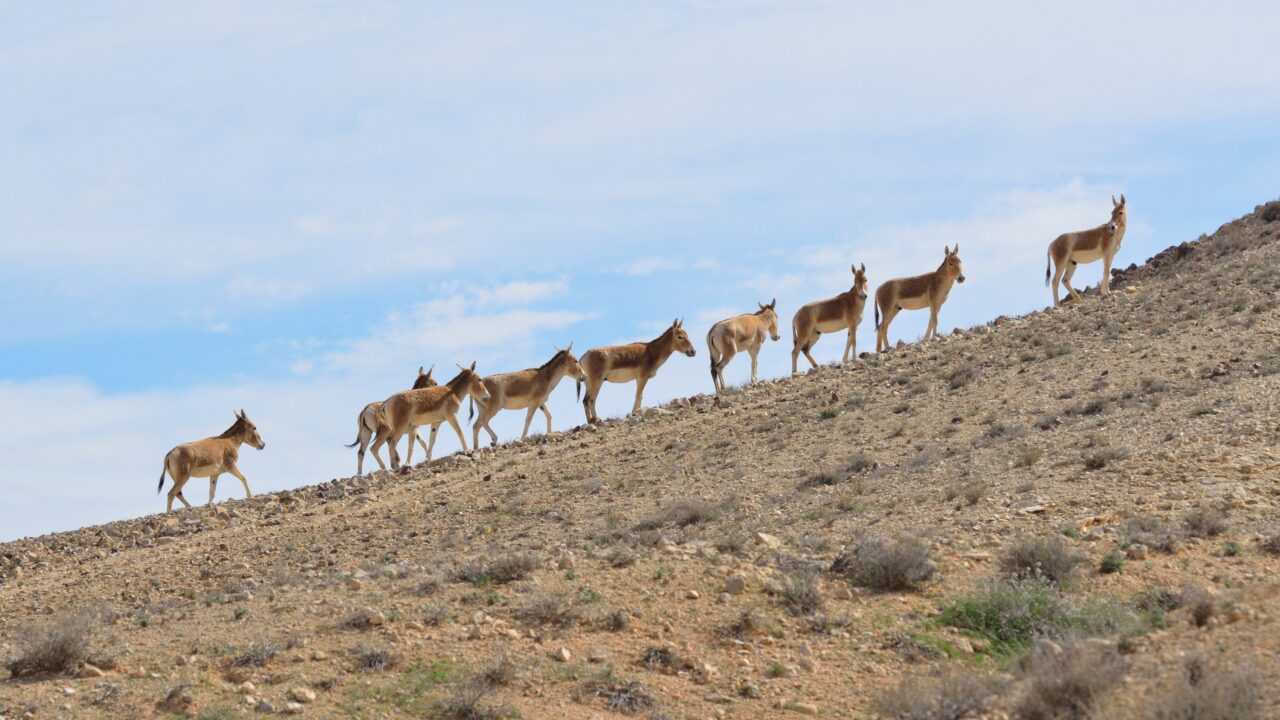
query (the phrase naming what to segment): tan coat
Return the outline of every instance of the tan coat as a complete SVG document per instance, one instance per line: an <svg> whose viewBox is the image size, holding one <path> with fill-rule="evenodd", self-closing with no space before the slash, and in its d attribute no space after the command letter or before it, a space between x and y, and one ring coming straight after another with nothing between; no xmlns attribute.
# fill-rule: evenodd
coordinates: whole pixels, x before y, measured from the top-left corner
<svg viewBox="0 0 1280 720"><path fill-rule="evenodd" d="M849 290L834 297L804 305L798 310L793 319L792 375L797 374L798 355L802 352L815 369L819 365L809 352L822 333L832 333L847 329L847 337L841 361L843 365L856 359L856 332L864 313L867 297L868 281L864 263L860 268L856 264L851 266L855 284Z"/></svg>
<svg viewBox="0 0 1280 720"><path fill-rule="evenodd" d="M895 315L902 310L930 309L930 319L923 339L927 340L937 335L938 313L955 282L963 283L965 279L956 244L955 250L944 248L945 255L944 260L937 270L927 274L887 281L877 289L876 300L877 352L887 352L890 348L888 328Z"/></svg>
<svg viewBox="0 0 1280 720"><path fill-rule="evenodd" d="M776 297L767 305L758 303L759 311L742 315L716 322L708 332L707 341L710 356L711 374L716 392L720 393L724 389L723 370L740 350L746 349L751 359L751 384L757 383L758 354L767 334L775 341L779 339L776 309Z"/></svg>
<svg viewBox="0 0 1280 720"><path fill-rule="evenodd" d="M587 387L583 402L588 424L601 422L596 411L596 402L601 387L605 381L616 383L637 382L636 393L632 413L638 412L641 406L644 387L674 351L679 350L691 358L697 353L682 326L683 320L676 320L662 335L646 343L635 343L591 349L581 359L581 364L587 375Z"/></svg>
<svg viewBox="0 0 1280 720"><path fill-rule="evenodd" d="M491 400L480 404L478 416L473 425L473 447L479 449L479 432L482 427L489 433L493 445L497 445L497 435L488 422L501 410L527 409L521 440L526 440L534 413L540 409L546 418L547 434L552 434L552 417L546 403L551 393L566 375L571 375L577 380L579 392L586 375L573 353L571 343L568 348L559 351L546 363L540 367L485 377L483 382Z"/></svg>
<svg viewBox="0 0 1280 720"><path fill-rule="evenodd" d="M394 394L383 402L383 413L387 423L378 430L372 445L375 456L381 444L388 443L393 470L400 468L400 460L396 445L405 434L412 436L421 425L431 425L426 462L430 462L439 426L446 422L456 431L463 452L467 452L467 445L456 416L463 399L468 396L481 403L487 402L489 397L481 378L474 371L474 361L469 369L459 366L461 372L445 385L404 391ZM414 445L410 442L405 462L410 463Z"/></svg>
<svg viewBox="0 0 1280 720"><path fill-rule="evenodd" d="M380 427L385 425L386 421L382 410L383 404L382 400L367 404L363 409L358 417L358 434L357 439L346 447L351 448L359 444L357 477L363 477L363 459L368 446ZM432 376L434 366L425 372L419 367L418 375L411 389L418 389L438 386ZM410 445L416 440L426 452L427 445L415 430L410 439ZM375 451L374 458L382 470L386 470L386 466L379 455Z"/></svg>
<svg viewBox="0 0 1280 720"><path fill-rule="evenodd" d="M1102 259L1104 264L1100 292L1103 296L1109 295L1109 279L1114 258L1120 248L1127 222L1125 198L1122 194L1118 203L1112 196L1113 208L1109 222L1088 230L1062 234L1049 245L1045 280L1047 285L1051 285L1054 305L1059 305L1059 284L1068 291L1073 301L1078 302L1081 295L1071 286L1070 281L1078 264L1086 264ZM1050 265L1053 266L1052 282L1050 282Z"/></svg>
<svg viewBox="0 0 1280 720"><path fill-rule="evenodd" d="M265 444L255 426L240 409L233 425L220 435L176 446L166 454L157 492L163 488L166 472L173 478L174 483L167 497L166 512L170 512L175 498L179 500L187 507L191 507L182 494L183 487L191 477L206 477L210 478L209 505L214 501L218 477L223 473L230 473L241 481L248 497L253 497L247 480L236 466L240 444L247 443L260 450L265 449Z"/></svg>

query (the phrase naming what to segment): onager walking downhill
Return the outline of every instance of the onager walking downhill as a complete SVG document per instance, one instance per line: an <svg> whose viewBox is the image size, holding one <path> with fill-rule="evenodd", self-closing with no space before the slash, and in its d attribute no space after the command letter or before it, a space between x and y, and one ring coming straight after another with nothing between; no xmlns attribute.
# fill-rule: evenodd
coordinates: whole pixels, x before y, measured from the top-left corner
<svg viewBox="0 0 1280 720"><path fill-rule="evenodd" d="M958 251L958 242L954 250L944 247L945 259L935 272L907 278L893 279L879 286L876 295L877 352L887 352L890 348L888 336L888 327L898 312L905 309L916 310L928 307L931 313L923 341L937 335L938 312L948 296L954 282L963 283L965 279Z"/></svg>
<svg viewBox="0 0 1280 720"><path fill-rule="evenodd" d="M1079 302L1080 294L1071 286L1070 281L1078 264L1089 263L1102 259L1104 263L1100 292L1103 297L1109 295L1109 280L1112 262L1120 247L1126 228L1126 209L1125 198L1122 193L1118 203L1112 195L1113 208L1109 222L1088 230L1063 234L1052 241L1047 250L1046 285L1052 285L1054 307L1059 305L1059 283L1068 291L1073 302ZM1050 283L1050 265L1054 267Z"/></svg>
<svg viewBox="0 0 1280 720"><path fill-rule="evenodd" d="M798 374L797 362L799 354L803 353L814 369L819 366L810 353L822 333L833 333L847 328L848 332L841 363L842 365L856 359L856 330L862 319L868 294L868 282L864 263L860 267L855 264L850 266L854 277L854 283L851 289L834 297L804 305L798 310L793 319L792 375Z"/></svg>
<svg viewBox="0 0 1280 720"><path fill-rule="evenodd" d="M483 379L484 386L491 399L481 404L473 429L473 447L479 448L479 432L482 427L491 435L491 444L496 446L498 436L488 422L503 409L527 409L521 441L527 438L531 422L535 412L540 409L546 418L548 436L552 433L552 416L546 404L548 397L566 375L572 375L577 382L578 396L586 374L572 352L572 342L566 349L559 349L551 359L538 368L489 376Z"/></svg>
<svg viewBox="0 0 1280 720"><path fill-rule="evenodd" d="M724 389L723 370L741 349L746 349L751 358L751 370L750 381L753 385L757 380L758 353L765 340L766 332L775 342L779 339L775 297L768 305L758 303L758 311L719 321L710 328L707 338L713 384L718 394Z"/></svg>
<svg viewBox="0 0 1280 720"><path fill-rule="evenodd" d="M673 352L679 350L691 358L697 354L683 327L683 320L676 320L661 336L647 343L634 343L590 349L580 360L587 376L587 387L583 400L587 421L593 424L601 422L596 411L596 401L603 382L624 383L635 380L637 385L635 400L631 414L640 410L645 384L652 378Z"/></svg>
<svg viewBox="0 0 1280 720"><path fill-rule="evenodd" d="M219 475L225 472L233 475L243 482L247 497L252 497L252 493L244 476L236 466L241 443L247 443L260 450L265 449L265 444L255 426L247 417L243 409L235 414L236 420L231 427L218 436L176 446L166 454L157 492L163 488L166 472L173 478L173 485L167 495L166 513L171 512L174 499L178 499L188 508L192 507L182 494L183 487L191 477L206 477L210 478L209 505L213 502Z"/></svg>
<svg viewBox="0 0 1280 720"><path fill-rule="evenodd" d="M385 425L386 421L382 413L383 401L376 401L366 405L358 417L358 435L356 441L345 446L349 448L359 445L357 478L363 476L363 461L367 448L380 426ZM419 389L438 386L432 376L434 366L425 372L420 365L417 377L411 389ZM415 430L410 439L411 446L415 439L426 452L427 445ZM373 456L381 469L386 470L386 466L376 451Z"/></svg>
<svg viewBox="0 0 1280 720"><path fill-rule="evenodd" d="M420 426L430 424L431 429L427 450L427 460L429 464L440 424L446 422L456 431L463 453L468 449L456 416L466 395L483 404L490 400L480 377L474 372L475 361L469 369L459 365L460 373L445 385L398 392L383 402L383 414L387 422L379 428L372 445L374 456L382 444L389 443L389 453L393 469L400 469L400 458L396 447L401 437L408 434L412 437ZM406 464L410 463L414 444L410 441L405 460Z"/></svg>

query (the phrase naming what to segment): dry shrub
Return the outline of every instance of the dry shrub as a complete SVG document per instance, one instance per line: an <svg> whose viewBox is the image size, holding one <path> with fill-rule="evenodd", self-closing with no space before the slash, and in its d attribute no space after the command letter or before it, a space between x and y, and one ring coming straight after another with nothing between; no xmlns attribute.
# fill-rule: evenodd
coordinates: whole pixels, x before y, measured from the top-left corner
<svg viewBox="0 0 1280 720"><path fill-rule="evenodd" d="M1172 527L1159 518L1153 515L1143 515L1131 518L1126 522L1125 537L1126 544L1138 543L1159 551L1167 553L1176 552L1183 533L1176 528Z"/></svg>
<svg viewBox="0 0 1280 720"><path fill-rule="evenodd" d="M439 717L443 720L497 720L509 715L509 708L487 702L494 687L480 679L459 685L439 706Z"/></svg>
<svg viewBox="0 0 1280 720"><path fill-rule="evenodd" d="M1263 705L1260 690L1265 681L1256 670L1248 666L1229 671L1210 666L1203 655L1195 654L1188 658L1182 672L1177 679L1167 684L1154 694L1143 710L1130 717L1143 720L1260 720L1263 716Z"/></svg>
<svg viewBox="0 0 1280 720"><path fill-rule="evenodd" d="M519 668L506 652L501 651L476 675L476 680L491 688L504 687L508 685L519 676Z"/></svg>
<svg viewBox="0 0 1280 720"><path fill-rule="evenodd" d="M515 616L522 621L536 625L563 627L570 627L578 620L578 609L573 606L568 596L563 593L549 592L543 592L533 596L522 605L515 610Z"/></svg>
<svg viewBox="0 0 1280 720"><path fill-rule="evenodd" d="M802 617L810 615L824 608L825 602L820 589L820 575L818 570L814 568L798 568L788 573L782 586L781 596L787 609L794 615Z"/></svg>
<svg viewBox="0 0 1280 720"><path fill-rule="evenodd" d="M1037 645L1025 662L1023 672L1027 682L1025 693L1018 706L1019 717L1029 720L1051 720L1061 718L1086 718L1104 695L1122 682L1126 671L1126 664L1113 645L1083 641L1071 643L1061 648L1047 641Z"/></svg>
<svg viewBox="0 0 1280 720"><path fill-rule="evenodd" d="M355 668L360 671L369 672L379 672L396 664L396 658L392 650L388 646L366 643L362 643L351 649L351 655Z"/></svg>
<svg viewBox="0 0 1280 720"><path fill-rule="evenodd" d="M635 553L625 546L618 546L613 549L606 558L610 566L614 568L624 568L635 564L637 559Z"/></svg>
<svg viewBox="0 0 1280 720"><path fill-rule="evenodd" d="M1057 584L1062 584L1071 578L1080 566L1088 561L1084 556L1071 550L1062 538L1055 535L1044 537L1022 537L1015 540L1001 559L1001 566L1005 574L1011 577L1029 579L1040 579Z"/></svg>
<svg viewBox="0 0 1280 720"><path fill-rule="evenodd" d="M1223 534L1229 529L1226 515L1222 510L1209 506L1202 506L1186 514L1182 520L1187 533L1195 537L1204 538L1215 537Z"/></svg>
<svg viewBox="0 0 1280 720"><path fill-rule="evenodd" d="M1205 627L1216 613L1216 604L1212 595L1201 587L1188 585L1183 589L1181 606L1189 609L1192 621L1198 627Z"/></svg>
<svg viewBox="0 0 1280 720"><path fill-rule="evenodd" d="M1280 556L1280 530L1274 528L1270 528L1259 542L1259 549L1265 553L1274 556Z"/></svg>
<svg viewBox="0 0 1280 720"><path fill-rule="evenodd" d="M918 538L907 536L901 536L893 540L870 536L859 536L849 546L832 564L831 571L845 578L855 585L879 591L915 590L931 578L935 570L928 545Z"/></svg>
<svg viewBox="0 0 1280 720"><path fill-rule="evenodd" d="M937 676L904 678L898 685L878 696L873 705L878 715L895 720L959 720L970 717L977 717L984 709L991 697L999 691L1000 685L996 679L969 672L951 670Z"/></svg>
<svg viewBox="0 0 1280 720"><path fill-rule="evenodd" d="M539 559L531 553L514 552L502 555L492 559L487 565L487 574L497 583L507 583L523 579L539 567Z"/></svg>
<svg viewBox="0 0 1280 720"><path fill-rule="evenodd" d="M611 668L606 668L595 678L585 683L582 689L586 699L600 699L608 710L625 714L634 714L654 706L657 700L638 680L619 678Z"/></svg>
<svg viewBox="0 0 1280 720"><path fill-rule="evenodd" d="M20 655L8 663L9 672L14 677L52 673L74 673L88 655L90 637L95 625L93 618L86 613L71 613L37 624L27 626L17 633L16 644Z"/></svg>
<svg viewBox="0 0 1280 720"><path fill-rule="evenodd" d="M654 513L640 520L633 528L638 531L655 530L665 526L686 527L713 519L719 515L723 507L719 504L701 500L691 500L687 499L673 502Z"/></svg>
<svg viewBox="0 0 1280 720"><path fill-rule="evenodd" d="M232 667L262 667L271 661L279 651L279 646L274 643L251 643L242 651L233 657L230 663Z"/></svg>

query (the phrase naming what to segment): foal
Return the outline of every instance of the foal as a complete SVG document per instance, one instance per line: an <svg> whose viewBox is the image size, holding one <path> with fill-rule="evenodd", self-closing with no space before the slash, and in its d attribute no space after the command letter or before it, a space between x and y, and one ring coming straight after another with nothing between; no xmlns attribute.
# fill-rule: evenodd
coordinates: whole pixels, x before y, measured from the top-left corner
<svg viewBox="0 0 1280 720"><path fill-rule="evenodd" d="M380 426L385 425L386 421L382 411L383 401L376 401L366 405L358 417L358 435L356 441L345 446L349 448L359 445L357 478L363 476L362 467L366 449ZM432 376L434 366L424 373L420 365L418 375L411 389L418 389L438 386ZM415 431L410 440L410 445L415 439L426 451L427 445ZM376 451L374 457L381 469L386 471L386 466Z"/></svg>
<svg viewBox="0 0 1280 720"><path fill-rule="evenodd" d="M174 499L179 499L187 508L192 507L182 494L183 487L191 477L206 477L210 479L209 504L213 504L218 476L226 471L243 482L247 497L253 497L246 479L236 466L240 444L247 443L260 450L265 449L265 444L253 423L248 419L243 410L239 410L233 425L220 435L176 446L166 454L157 492L163 488L166 471L172 478L174 483L167 495L166 512L171 512Z"/></svg>
<svg viewBox="0 0 1280 720"><path fill-rule="evenodd" d="M635 400L631 413L638 412L641 406L644 387L674 351L679 350L691 358L697 353L682 326L683 320L676 320L662 335L647 343L635 343L591 349L580 360L587 376L587 387L583 400L587 423L600 423L596 410L596 401L603 382L624 383L635 380L637 385Z"/></svg>
<svg viewBox="0 0 1280 720"><path fill-rule="evenodd" d="M577 382L577 387L580 395L582 381L586 379L586 374L572 352L572 342L569 347L563 350L559 349L553 357L539 368L494 375L484 378L483 384L491 400L480 404L479 413L473 426L473 447L479 449L479 432L482 427L489 433L493 445L497 445L497 434L488 423L502 409L528 409L521 438L527 438L531 422L535 412L540 409L546 418L548 436L552 431L552 416L546 404L548 397L565 375L572 375Z"/></svg>
<svg viewBox="0 0 1280 720"><path fill-rule="evenodd" d="M1045 285L1050 285L1050 263L1054 266L1052 289L1054 305L1059 305L1059 284L1068 291L1074 302L1079 302L1080 294L1069 284L1078 264L1089 263L1102 259L1104 263L1100 292L1103 297L1109 295L1109 280L1112 262L1120 247L1126 228L1127 216L1125 198L1122 194L1118 203L1112 195L1113 208L1109 222L1088 230L1068 233L1059 236L1048 246Z"/></svg>
<svg viewBox="0 0 1280 720"><path fill-rule="evenodd" d="M463 452L467 452L467 446L456 416L463 399L467 396L482 404L487 403L490 398L480 377L474 372L474 361L469 369L459 365L460 373L443 386L431 387L398 392L383 402L383 412L386 423L379 427L373 443L373 452L376 458L378 448L388 441L392 468L398 470L400 466L400 458L396 447L400 438L406 434L412 437L420 425L431 424L429 443L426 450L429 464L440 423L446 422L456 431ZM411 460L413 446L410 441L405 461L407 465Z"/></svg>
<svg viewBox="0 0 1280 720"><path fill-rule="evenodd" d="M814 369L819 366L810 353L822 332L831 333L848 328L848 332L841 365L856 359L856 332L864 313L868 286L865 264L851 266L854 277L854 283L850 290L828 299L803 305L793 318L792 375L797 374L798 356L802 351Z"/></svg>
<svg viewBox="0 0 1280 720"><path fill-rule="evenodd" d="M958 242L954 250L944 247L945 258L937 270L923 275L887 281L878 288L876 295L877 352L887 352L890 347L888 336L889 325L898 312L904 309L915 310L929 307L931 315L923 340L936 336L938 313L949 294L954 282L963 283L965 279L958 251Z"/></svg>
<svg viewBox="0 0 1280 720"><path fill-rule="evenodd" d="M776 297L767 305L758 303L758 311L719 321L710 328L707 337L707 342L711 359L711 374L717 394L724 390L723 370L741 349L745 349L751 357L751 383L757 383L758 353L765 340L766 332L775 342L779 339L776 309Z"/></svg>

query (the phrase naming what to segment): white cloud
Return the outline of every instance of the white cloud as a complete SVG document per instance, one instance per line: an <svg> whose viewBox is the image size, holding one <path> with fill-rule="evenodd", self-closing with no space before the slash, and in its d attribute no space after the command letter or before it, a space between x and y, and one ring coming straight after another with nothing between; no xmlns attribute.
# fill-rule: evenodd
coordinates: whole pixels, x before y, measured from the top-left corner
<svg viewBox="0 0 1280 720"><path fill-rule="evenodd" d="M638 259L622 265L613 270L618 273L638 277L645 277L658 273L714 270L720 268L720 263L713 258L704 257L689 261L681 257L667 257L651 256Z"/></svg>

